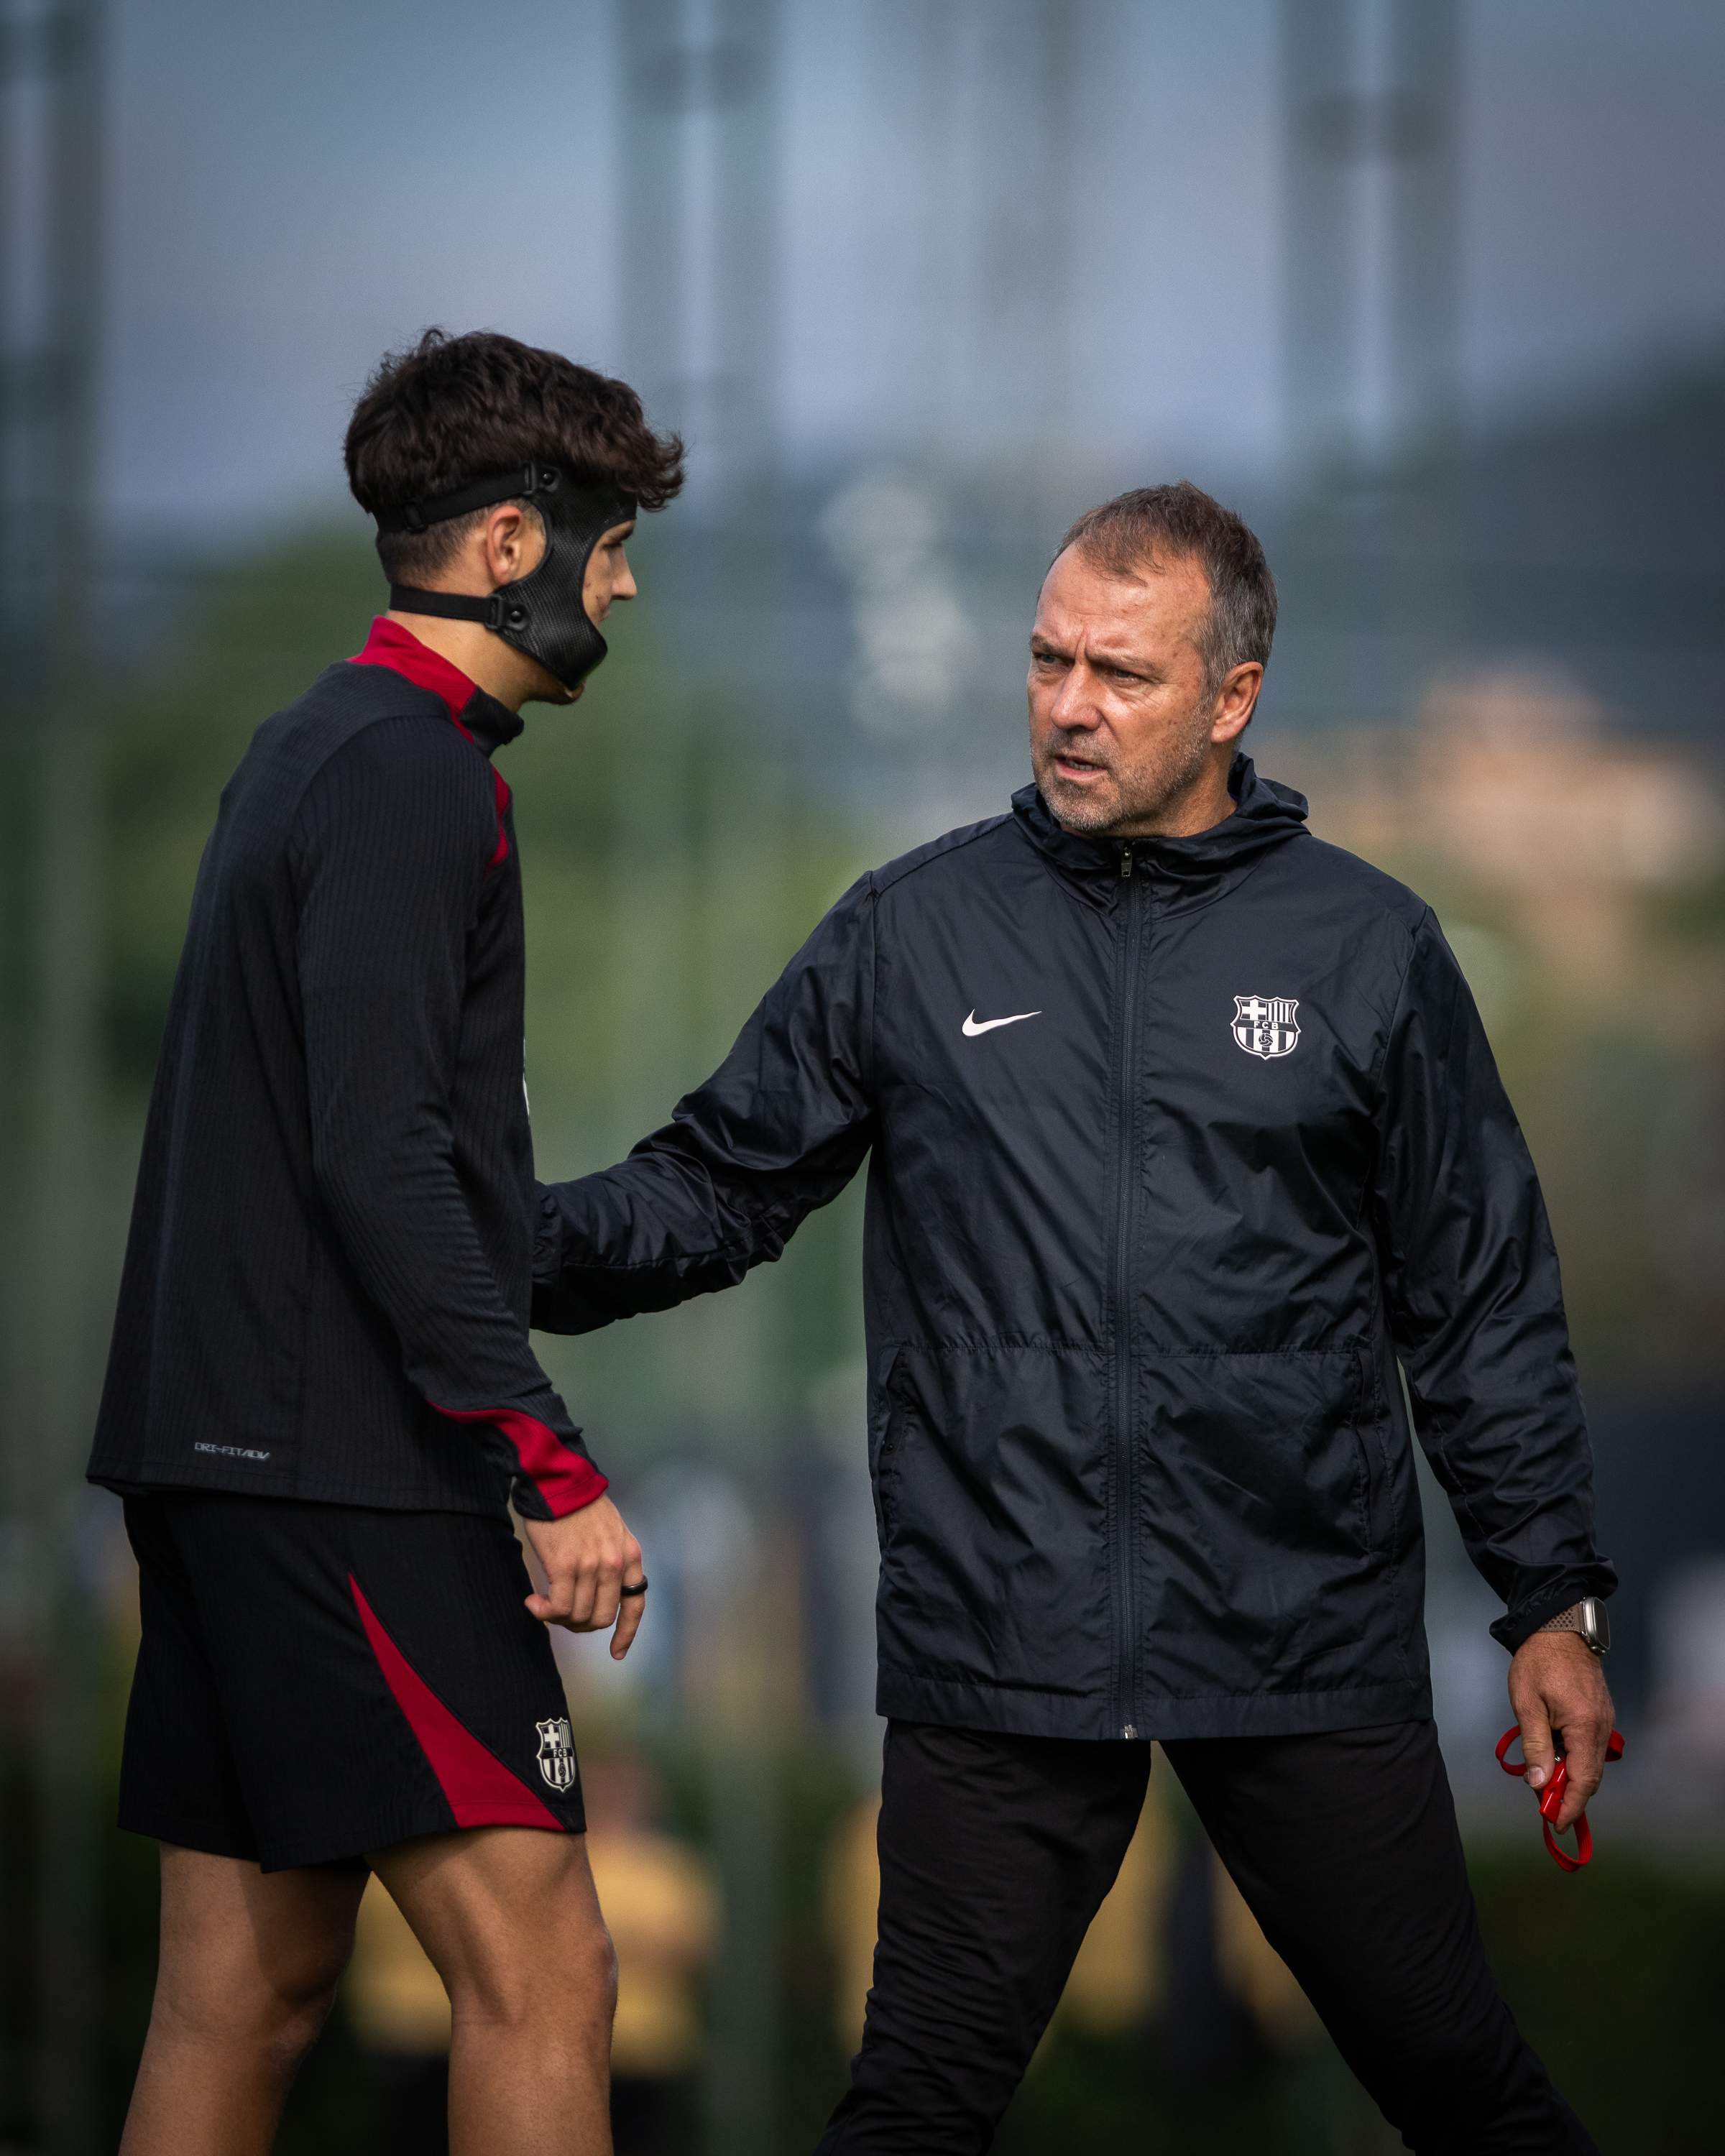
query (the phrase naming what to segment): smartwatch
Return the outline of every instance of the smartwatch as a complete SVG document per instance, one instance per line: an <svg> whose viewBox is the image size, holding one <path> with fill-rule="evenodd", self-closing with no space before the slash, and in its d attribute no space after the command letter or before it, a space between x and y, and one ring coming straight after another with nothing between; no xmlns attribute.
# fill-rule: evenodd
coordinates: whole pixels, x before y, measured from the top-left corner
<svg viewBox="0 0 1725 2156"><path fill-rule="evenodd" d="M1610 1646L1610 1628L1605 1604L1597 1598L1589 1595L1536 1629L1544 1632L1572 1632L1579 1635L1585 1645L1595 1656L1603 1656Z"/></svg>

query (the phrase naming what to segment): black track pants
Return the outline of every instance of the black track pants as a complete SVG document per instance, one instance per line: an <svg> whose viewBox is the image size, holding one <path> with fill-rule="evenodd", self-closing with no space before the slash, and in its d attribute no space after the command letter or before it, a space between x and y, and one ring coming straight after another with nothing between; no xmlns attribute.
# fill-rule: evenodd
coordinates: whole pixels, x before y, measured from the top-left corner
<svg viewBox="0 0 1725 2156"><path fill-rule="evenodd" d="M1433 2156L1595 2156L1599 2152L1518 2032L1485 1959L1435 1726L1427 1721L1294 1738L1175 1742L1165 1750L1214 1844L1269 1938L1302 1985L1349 2064L1410 2148ZM819 2156L966 2156L985 2150L1060 1995L1089 1922L1115 1878L1147 1792L1150 1746L1017 1738L893 1721L888 1727L880 1830L880 1927L863 2042L847 2092L819 2144Z"/></svg>

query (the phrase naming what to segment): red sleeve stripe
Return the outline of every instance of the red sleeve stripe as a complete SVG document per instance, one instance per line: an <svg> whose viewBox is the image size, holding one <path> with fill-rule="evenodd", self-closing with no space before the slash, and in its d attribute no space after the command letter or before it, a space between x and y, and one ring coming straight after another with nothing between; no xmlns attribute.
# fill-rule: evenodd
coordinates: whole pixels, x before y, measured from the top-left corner
<svg viewBox="0 0 1725 2156"><path fill-rule="evenodd" d="M353 1575L349 1575L349 1588L372 1650L391 1691L414 1732L459 1829L510 1824L562 1832L565 1825L445 1707L409 1663L376 1616Z"/></svg>
<svg viewBox="0 0 1725 2156"><path fill-rule="evenodd" d="M585 1456L569 1449L546 1424L515 1409L454 1410L431 1403L437 1412L454 1422L490 1424L503 1434L515 1450L522 1472L536 1486L555 1517L562 1517L593 1502L608 1488L608 1480Z"/></svg>

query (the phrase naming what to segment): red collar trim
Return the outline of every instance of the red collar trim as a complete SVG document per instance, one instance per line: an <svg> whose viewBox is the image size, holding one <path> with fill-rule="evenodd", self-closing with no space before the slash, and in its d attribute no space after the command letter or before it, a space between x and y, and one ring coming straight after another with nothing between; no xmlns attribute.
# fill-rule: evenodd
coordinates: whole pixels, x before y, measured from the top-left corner
<svg viewBox="0 0 1725 2156"><path fill-rule="evenodd" d="M387 667L400 674L416 686L433 691L444 701L451 718L459 723L459 716L477 692L476 685L459 669L398 624L382 616L373 619L366 646L348 663Z"/></svg>
<svg viewBox="0 0 1725 2156"><path fill-rule="evenodd" d="M459 715L478 693L477 685L459 669L398 624L381 616L373 619L367 644L348 663L385 667L396 671L416 686L434 692L444 703L450 720L470 742L475 738ZM511 795L501 773L490 767L497 820L496 845L487 866L494 870L508 856L509 841L505 819Z"/></svg>

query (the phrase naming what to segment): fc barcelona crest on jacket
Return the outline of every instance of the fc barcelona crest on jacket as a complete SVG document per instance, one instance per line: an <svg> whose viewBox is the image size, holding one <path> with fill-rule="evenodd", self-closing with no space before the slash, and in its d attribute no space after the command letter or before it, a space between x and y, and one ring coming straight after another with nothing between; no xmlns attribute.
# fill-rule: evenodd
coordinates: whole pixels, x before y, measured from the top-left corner
<svg viewBox="0 0 1725 2156"><path fill-rule="evenodd" d="M1235 997L1235 1010L1232 1030L1236 1043L1243 1050L1266 1060L1290 1055L1300 1040L1300 1030L1296 1019L1298 999L1253 995Z"/></svg>
<svg viewBox="0 0 1725 2156"><path fill-rule="evenodd" d="M536 1724L539 1737L538 1763L543 1779L553 1790L562 1794L571 1788L576 1777L576 1761L572 1727L567 1717L539 1722Z"/></svg>

